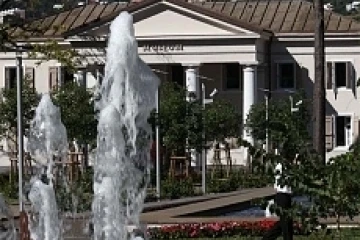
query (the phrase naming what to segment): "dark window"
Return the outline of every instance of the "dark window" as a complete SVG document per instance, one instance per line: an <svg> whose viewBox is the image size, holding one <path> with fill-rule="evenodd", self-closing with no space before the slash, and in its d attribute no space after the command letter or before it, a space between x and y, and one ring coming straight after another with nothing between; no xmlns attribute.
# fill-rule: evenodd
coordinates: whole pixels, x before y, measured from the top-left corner
<svg viewBox="0 0 360 240"><path fill-rule="evenodd" d="M5 67L5 88L11 88L9 89L16 88L17 76L17 68L15 67Z"/></svg>
<svg viewBox="0 0 360 240"><path fill-rule="evenodd" d="M98 74L100 75L98 75L99 79L99 84L102 84L102 82L104 78L104 70L105 72L104 66L99 66L99 70Z"/></svg>
<svg viewBox="0 0 360 240"><path fill-rule="evenodd" d="M347 116L337 116L336 119L336 146L348 146L350 145L351 123L351 117Z"/></svg>
<svg viewBox="0 0 360 240"><path fill-rule="evenodd" d="M69 83L74 82L74 73L67 68L68 67L63 67L62 70L63 71L63 75L62 84L65 85Z"/></svg>
<svg viewBox="0 0 360 240"><path fill-rule="evenodd" d="M240 65L237 63L227 63L229 64L225 64L225 88L228 89L240 89L241 76L240 71Z"/></svg>
<svg viewBox="0 0 360 240"><path fill-rule="evenodd" d="M180 85L180 86L184 86L184 69L182 65L172 65L171 68L171 81L172 81Z"/></svg>
<svg viewBox="0 0 360 240"><path fill-rule="evenodd" d="M295 88L295 65L292 63L282 63L278 65L278 74L279 88L287 89L291 89Z"/></svg>
<svg viewBox="0 0 360 240"><path fill-rule="evenodd" d="M346 62L336 62L335 65L335 81L336 87L346 87L346 78L347 74L346 67Z"/></svg>

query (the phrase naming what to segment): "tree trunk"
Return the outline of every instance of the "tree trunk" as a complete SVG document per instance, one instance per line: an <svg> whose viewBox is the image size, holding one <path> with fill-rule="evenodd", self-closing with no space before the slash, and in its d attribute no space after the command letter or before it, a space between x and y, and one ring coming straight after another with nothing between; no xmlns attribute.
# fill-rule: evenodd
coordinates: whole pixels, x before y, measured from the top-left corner
<svg viewBox="0 0 360 240"><path fill-rule="evenodd" d="M320 155L325 164L325 153L326 155L325 146L325 93L324 72L325 74L324 63L325 58L324 55L324 0L314 0L315 18L315 57L315 78L313 96L313 144L314 148Z"/></svg>

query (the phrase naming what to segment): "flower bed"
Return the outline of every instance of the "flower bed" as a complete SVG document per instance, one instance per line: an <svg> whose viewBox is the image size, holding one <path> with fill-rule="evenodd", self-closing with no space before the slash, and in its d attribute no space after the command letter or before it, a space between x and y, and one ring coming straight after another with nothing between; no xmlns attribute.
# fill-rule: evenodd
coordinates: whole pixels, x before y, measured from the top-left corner
<svg viewBox="0 0 360 240"><path fill-rule="evenodd" d="M274 225L276 221L272 220L262 220L258 221L225 222L217 223L202 223L169 225L165 226L150 228L148 230L148 236L152 239L169 239L192 238L219 238L235 236L259 236L263 235L266 231ZM299 228L297 224L295 224L295 232L298 232Z"/></svg>

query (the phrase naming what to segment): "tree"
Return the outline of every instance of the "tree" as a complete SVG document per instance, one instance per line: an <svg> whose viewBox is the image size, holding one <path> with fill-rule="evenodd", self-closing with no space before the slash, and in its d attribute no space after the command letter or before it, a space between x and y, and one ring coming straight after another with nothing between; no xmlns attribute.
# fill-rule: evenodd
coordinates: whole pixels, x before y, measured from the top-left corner
<svg viewBox="0 0 360 240"><path fill-rule="evenodd" d="M293 208L285 214L290 214L300 222L304 231L312 231L320 225L320 218L336 217L338 230L340 225L340 217L348 217L352 218L359 214L360 183L358 177L360 173L359 148L360 143L356 141L351 152L332 158L327 164L323 164L322 156L309 145L307 141L299 141L297 147L297 153L291 159L285 149L281 149L280 154L266 153L263 149L256 146L252 146L245 142L241 144L250 148L250 152L255 160L259 158L264 159L264 166L269 167L269 171L262 172L273 179L275 174L274 168L277 163L281 163L283 167L280 175L279 184L290 186L295 196L307 196L310 204L294 204ZM285 144L294 139L288 138L284 139Z"/></svg>
<svg viewBox="0 0 360 240"><path fill-rule="evenodd" d="M186 118L188 105L185 100L186 94L185 90L176 84L169 82L164 82L160 87L160 103L159 120L162 142L162 144L166 146L167 150L175 153L176 154L184 154L186 142L187 134Z"/></svg>
<svg viewBox="0 0 360 240"><path fill-rule="evenodd" d="M330 159L327 164L324 177L326 182L325 187L316 200L321 207L319 209L324 217L335 217L338 229L340 229L340 217L350 217L351 219L359 214L360 183L358 178L360 174L360 164L357 158L355 158L353 151Z"/></svg>
<svg viewBox="0 0 360 240"><path fill-rule="evenodd" d="M205 126L206 134L206 140L222 140L227 137L234 137L238 136L239 126L241 119L234 107L229 104L222 101L216 101L212 104L208 105L204 110L200 101L186 102L186 89L173 82L164 82L160 88L160 108L158 120L160 126L161 144L166 148L166 159L172 154L181 156L185 154L186 148L191 149L202 150L204 141L203 136L203 125ZM149 121L155 126L156 118L153 114Z"/></svg>
<svg viewBox="0 0 360 240"><path fill-rule="evenodd" d="M79 85L76 83L69 83L60 87L53 93L53 97L54 101L60 108L62 121L66 128L69 141L76 141L82 144L91 144L95 145L96 141L97 129L97 121L95 117L94 104L92 93L83 86Z"/></svg>
<svg viewBox="0 0 360 240"><path fill-rule="evenodd" d="M324 0L314 0L315 18L315 31L314 35L315 49L315 78L313 96L313 145L315 150L319 153L322 158L324 163L326 158L325 135L325 115L326 107L325 84L325 72L324 63L325 59L324 42Z"/></svg>
<svg viewBox="0 0 360 240"><path fill-rule="evenodd" d="M11 150L16 150L17 147L17 107L17 99L16 88L12 88L10 89L2 89L1 93L0 108L0 136L9 140L13 143L16 148ZM35 111L34 111L39 101L40 97L33 88L30 87L28 81L24 81L22 94L23 100L23 120L24 132L25 136L28 136L29 129L30 127L30 123L34 116Z"/></svg>
<svg viewBox="0 0 360 240"><path fill-rule="evenodd" d="M286 99L274 100L269 100L268 109L269 119L267 123L266 118L266 107L265 103L261 103L253 105L250 111L247 121L247 125L255 139L257 139L262 145L266 140L266 131L268 128L268 134L274 148L276 148L291 158L298 152L303 143L308 143L310 139L308 127L310 116L308 111L308 107L305 95L299 91L293 98L295 102L302 100L302 104L298 106L299 110L295 112L291 111L290 101Z"/></svg>
<svg viewBox="0 0 360 240"><path fill-rule="evenodd" d="M238 137L240 134L241 115L237 111L234 106L227 102L222 100L215 100L212 104L206 105L204 116L204 120L206 136L206 140L212 141L215 140L220 142L229 137Z"/></svg>

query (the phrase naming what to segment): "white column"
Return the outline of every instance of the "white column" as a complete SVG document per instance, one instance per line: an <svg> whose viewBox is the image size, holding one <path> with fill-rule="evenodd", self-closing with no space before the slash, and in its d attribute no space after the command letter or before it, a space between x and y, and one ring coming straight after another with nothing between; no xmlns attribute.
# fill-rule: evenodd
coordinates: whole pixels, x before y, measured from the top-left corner
<svg viewBox="0 0 360 240"><path fill-rule="evenodd" d="M198 65L189 65L185 71L186 75L186 87L188 95L187 97L187 101L195 100L200 98L200 86L199 79L198 74L199 76L198 69Z"/></svg>
<svg viewBox="0 0 360 240"><path fill-rule="evenodd" d="M243 139L248 142L252 144L254 143L254 142L253 138L248 130L245 126L248 115L250 111L251 107L255 102L256 73L256 66L252 65L253 66L245 66L243 69L243 117L242 115L243 121ZM248 159L247 149L245 149L244 159Z"/></svg>

